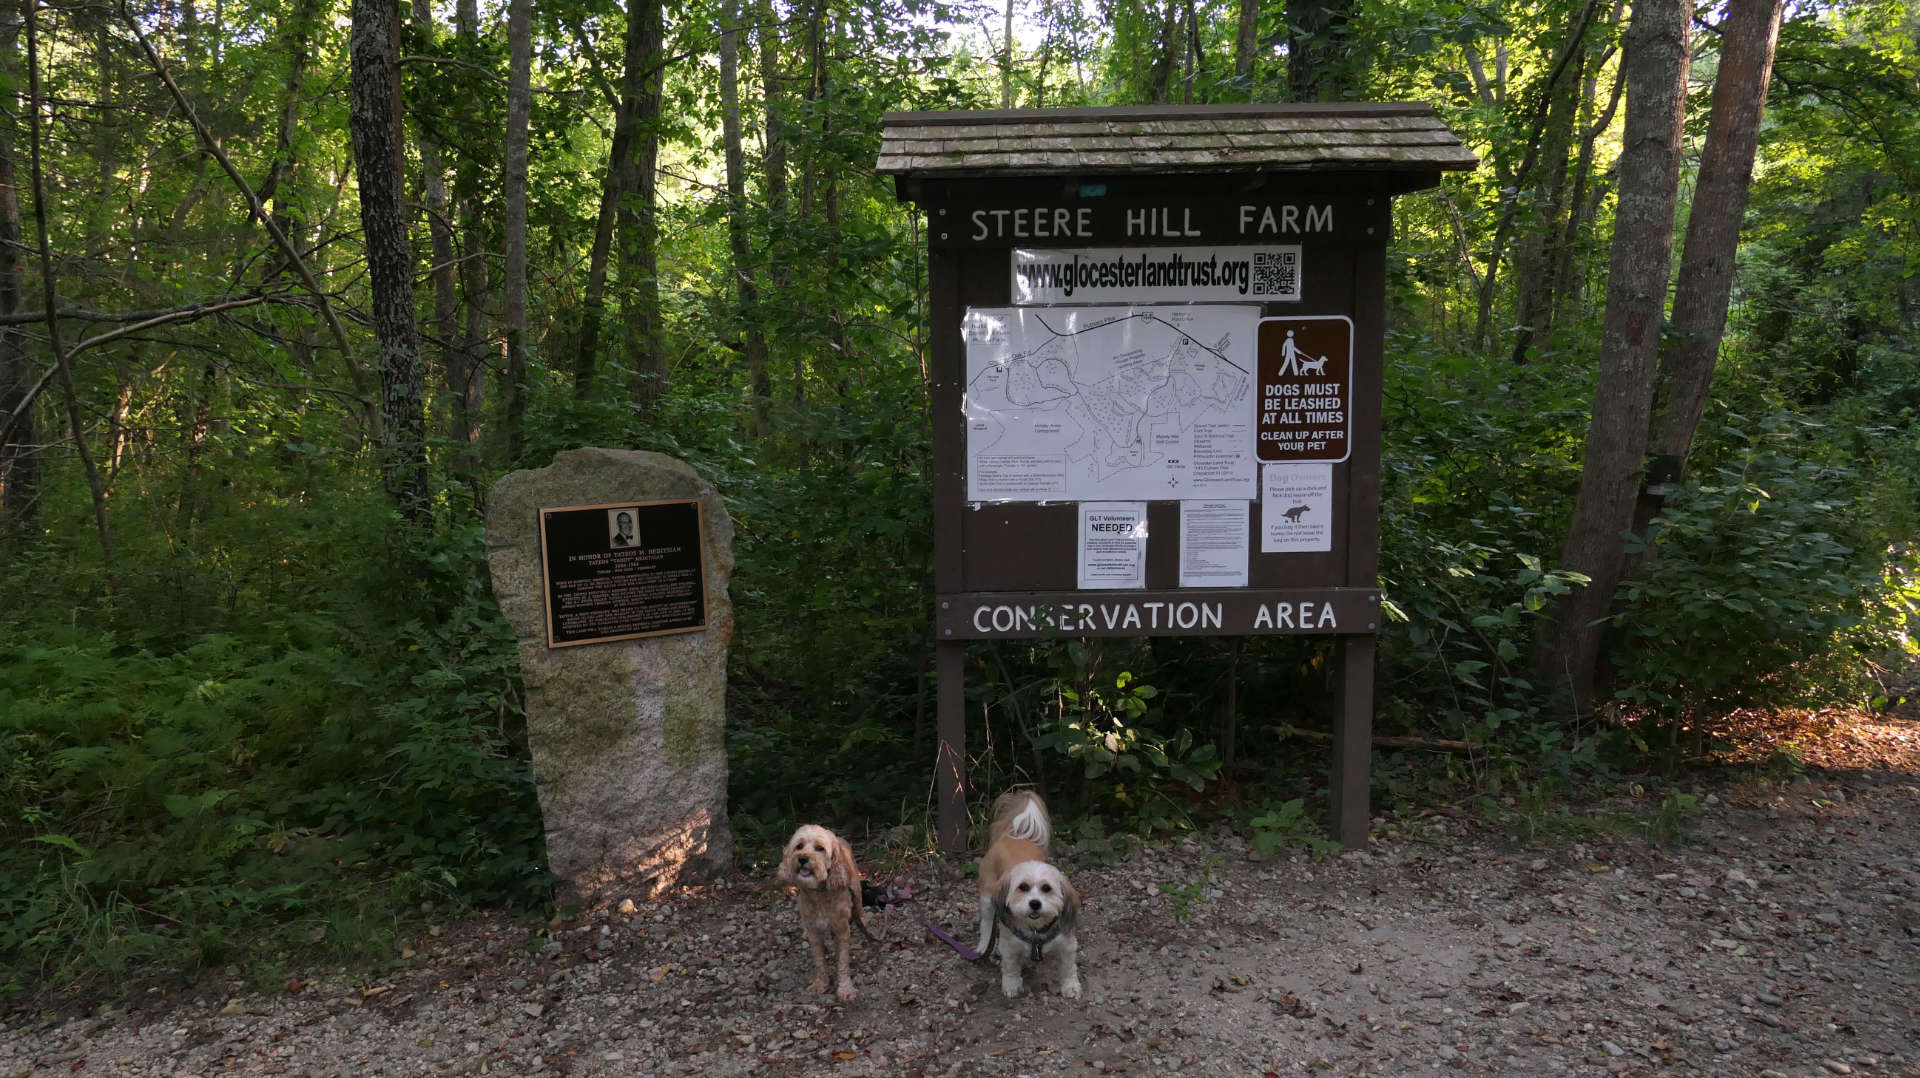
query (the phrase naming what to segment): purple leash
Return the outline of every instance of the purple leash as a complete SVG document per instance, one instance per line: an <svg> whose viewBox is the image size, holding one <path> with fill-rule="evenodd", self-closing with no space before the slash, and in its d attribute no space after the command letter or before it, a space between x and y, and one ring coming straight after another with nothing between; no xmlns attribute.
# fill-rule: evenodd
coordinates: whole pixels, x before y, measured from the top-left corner
<svg viewBox="0 0 1920 1078"><path fill-rule="evenodd" d="M862 881L867 891L863 896L863 904L876 906L884 910L895 905L912 905L927 932L947 944L967 962L977 962L981 956L931 920L913 896L909 885L902 883L891 884L883 891L866 881Z"/></svg>

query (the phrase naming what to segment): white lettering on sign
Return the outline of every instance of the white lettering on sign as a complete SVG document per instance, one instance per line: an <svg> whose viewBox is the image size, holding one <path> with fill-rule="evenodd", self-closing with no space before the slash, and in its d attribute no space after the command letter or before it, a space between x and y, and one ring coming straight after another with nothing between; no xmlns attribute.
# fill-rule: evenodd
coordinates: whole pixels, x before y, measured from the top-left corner
<svg viewBox="0 0 1920 1078"><path fill-rule="evenodd" d="M1331 232L1334 228L1332 204L1310 205L1303 207L1292 204L1260 206L1243 204L1238 207L1240 235L1273 235L1310 232Z"/></svg>
<svg viewBox="0 0 1920 1078"><path fill-rule="evenodd" d="M982 603L973 608L973 631L986 637L1001 632L1122 632L1126 630L1223 630L1227 624L1227 607L1216 601L1147 601L1110 603ZM1297 632L1337 629L1340 622L1326 601L1301 601L1297 603L1262 603L1254 612L1254 623L1247 630L1293 630Z"/></svg>
<svg viewBox="0 0 1920 1078"><path fill-rule="evenodd" d="M1338 623L1331 603L1317 603L1309 601L1297 603L1283 602L1263 604L1259 607L1254 620L1254 629L1337 629Z"/></svg>
<svg viewBox="0 0 1920 1078"><path fill-rule="evenodd" d="M975 209L971 215L974 241L1001 238L1029 239L1066 237L1073 238L1090 238L1092 234L1092 209L1088 207L1075 208L1035 206L1006 209Z"/></svg>
<svg viewBox="0 0 1920 1078"><path fill-rule="evenodd" d="M1139 207L1125 210L1126 237L1196 237L1203 234L1192 225L1192 208L1178 208L1181 217L1177 225L1174 219L1176 207Z"/></svg>

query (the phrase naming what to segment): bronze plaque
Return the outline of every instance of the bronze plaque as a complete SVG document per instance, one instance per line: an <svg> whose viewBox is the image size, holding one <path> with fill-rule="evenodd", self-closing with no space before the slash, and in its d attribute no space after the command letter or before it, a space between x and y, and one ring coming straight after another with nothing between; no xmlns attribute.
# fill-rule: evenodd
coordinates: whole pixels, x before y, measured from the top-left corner
<svg viewBox="0 0 1920 1078"><path fill-rule="evenodd" d="M706 629L701 503L697 499L541 508L540 534L548 645L552 648Z"/></svg>
<svg viewBox="0 0 1920 1078"><path fill-rule="evenodd" d="M1268 318L1261 321L1257 339L1257 365L1260 395L1257 428L1257 459L1264 462L1342 462L1350 456L1353 406L1352 320L1342 316Z"/></svg>

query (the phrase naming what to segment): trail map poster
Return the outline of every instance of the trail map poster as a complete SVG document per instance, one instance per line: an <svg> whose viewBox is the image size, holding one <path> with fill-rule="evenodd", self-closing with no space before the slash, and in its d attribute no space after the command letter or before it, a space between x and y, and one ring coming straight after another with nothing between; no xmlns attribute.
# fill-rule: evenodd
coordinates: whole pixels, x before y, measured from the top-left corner
<svg viewBox="0 0 1920 1078"><path fill-rule="evenodd" d="M1140 305L1120 307L972 308L964 315L967 500L975 501L1253 500L1258 481L1253 449L1256 399L1254 342L1259 320L1258 307L1220 305Z"/></svg>

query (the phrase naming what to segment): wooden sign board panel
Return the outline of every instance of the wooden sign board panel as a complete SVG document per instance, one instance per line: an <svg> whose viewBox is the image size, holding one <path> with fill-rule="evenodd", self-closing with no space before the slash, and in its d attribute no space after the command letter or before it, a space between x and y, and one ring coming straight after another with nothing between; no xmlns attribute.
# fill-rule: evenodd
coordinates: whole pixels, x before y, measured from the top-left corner
<svg viewBox="0 0 1920 1078"><path fill-rule="evenodd" d="M540 509L540 536L548 647L555 648L706 629L702 507L698 499L551 507Z"/></svg>
<svg viewBox="0 0 1920 1078"><path fill-rule="evenodd" d="M1147 525L1141 580L1127 601L1179 609L1195 589L1183 585L1184 505L1238 499L1247 504L1244 584L1210 616L1137 630L1124 620L1072 618L1076 636L1322 633L1365 637L1377 632L1378 608L1363 598L1377 587L1378 394L1383 306L1376 292L1389 225L1386 197L1308 184L1250 193L1198 182L1092 195L986 183L923 193L934 230L931 270L937 598L945 610L938 639L976 639L1007 634L972 624L981 595L1033 607L1076 593L1095 605L1112 591L1085 592L1081 503L1139 503ZM1342 594L1328 623L1255 616L1304 590ZM989 234L939 240L938 221L977 220ZM1303 499L1297 482L1266 484L1270 465L1308 476L1314 496ZM1251 396L1244 415L1231 409L1234 370L1244 371ZM1268 493L1290 499L1266 519ZM1270 208L1277 235L1257 234ZM1242 238L1240 204L1255 205ZM1266 408L1268 395L1300 406ZM1065 460L1044 458L1055 442Z"/></svg>

